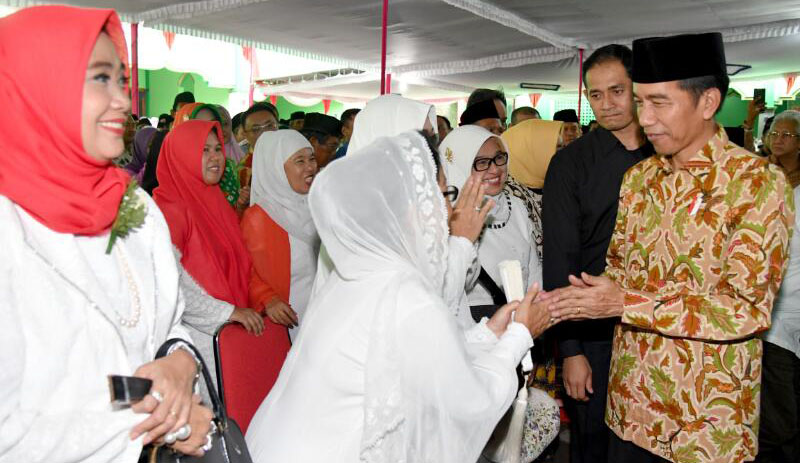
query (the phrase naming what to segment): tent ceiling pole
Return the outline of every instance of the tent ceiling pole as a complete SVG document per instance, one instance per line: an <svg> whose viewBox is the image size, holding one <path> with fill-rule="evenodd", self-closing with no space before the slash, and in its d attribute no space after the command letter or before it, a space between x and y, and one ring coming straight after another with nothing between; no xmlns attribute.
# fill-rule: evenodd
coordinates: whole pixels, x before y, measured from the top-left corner
<svg viewBox="0 0 800 463"><path fill-rule="evenodd" d="M381 95L387 93L386 68L387 44L387 35L388 13L388 0L383 0L382 21L382 29L381 52Z"/></svg>
<svg viewBox="0 0 800 463"><path fill-rule="evenodd" d="M131 71L130 82L132 106L131 111L139 117L144 116L139 113L139 97L138 74L138 23L130 23L131 33Z"/></svg>
<svg viewBox="0 0 800 463"><path fill-rule="evenodd" d="M578 104L577 113L580 124L581 110L582 103L583 77L583 63L584 49L580 47L579 52L579 76L578 99Z"/></svg>

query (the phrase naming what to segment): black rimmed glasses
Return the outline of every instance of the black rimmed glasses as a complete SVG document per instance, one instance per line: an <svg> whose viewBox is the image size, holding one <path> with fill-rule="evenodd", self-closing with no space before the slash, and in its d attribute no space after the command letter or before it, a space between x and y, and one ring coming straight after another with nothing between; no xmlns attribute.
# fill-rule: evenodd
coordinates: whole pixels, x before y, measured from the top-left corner
<svg viewBox="0 0 800 463"><path fill-rule="evenodd" d="M508 153L503 152L499 152L492 158L482 158L474 160L472 168L476 171L485 171L489 169L492 163L499 167L507 164L508 160Z"/></svg>
<svg viewBox="0 0 800 463"><path fill-rule="evenodd" d="M449 199L451 203L454 203L457 199L459 193L459 189L455 186L448 186L444 192L443 193L444 197Z"/></svg>

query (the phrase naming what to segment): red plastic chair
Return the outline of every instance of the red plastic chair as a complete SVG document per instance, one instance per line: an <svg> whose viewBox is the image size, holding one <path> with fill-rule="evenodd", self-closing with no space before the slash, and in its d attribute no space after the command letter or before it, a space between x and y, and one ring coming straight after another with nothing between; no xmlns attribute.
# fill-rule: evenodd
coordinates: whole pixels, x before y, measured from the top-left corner
<svg viewBox="0 0 800 463"><path fill-rule="evenodd" d="M233 418L245 434L253 416L275 383L291 345L286 327L264 320L265 327L261 337L249 334L241 324L229 322L222 325L215 334L214 341L218 389L221 400L228 413L229 417Z"/></svg>

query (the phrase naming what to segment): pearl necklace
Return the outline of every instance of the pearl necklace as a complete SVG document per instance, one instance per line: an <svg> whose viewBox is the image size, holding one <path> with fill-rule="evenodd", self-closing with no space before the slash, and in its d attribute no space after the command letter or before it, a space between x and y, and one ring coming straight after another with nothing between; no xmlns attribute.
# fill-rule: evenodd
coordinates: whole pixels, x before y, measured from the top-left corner
<svg viewBox="0 0 800 463"><path fill-rule="evenodd" d="M133 310L133 315L129 320L121 315L117 310L112 308L117 317L117 320L121 326L129 328L136 327L141 317L141 305L139 292L126 258L120 250L115 253L125 275L131 295ZM85 299L89 302L93 309L102 312L85 291L74 283L57 267L47 259L34 247L30 247L36 256L73 288L83 295ZM122 246L118 246L113 249L120 249Z"/></svg>
<svg viewBox="0 0 800 463"><path fill-rule="evenodd" d="M494 229L501 229L505 227L509 222L511 218L512 208L512 204L511 199L505 191L504 194L508 208L508 217L503 223L497 224L494 223L487 225L487 228Z"/></svg>
<svg viewBox="0 0 800 463"><path fill-rule="evenodd" d="M114 252L121 267L127 283L131 296L131 303L133 307L131 318L126 318L115 309L112 308L121 326L129 328L133 328L137 326L141 316L141 304L139 291L126 257L121 249L121 246L116 246Z"/></svg>

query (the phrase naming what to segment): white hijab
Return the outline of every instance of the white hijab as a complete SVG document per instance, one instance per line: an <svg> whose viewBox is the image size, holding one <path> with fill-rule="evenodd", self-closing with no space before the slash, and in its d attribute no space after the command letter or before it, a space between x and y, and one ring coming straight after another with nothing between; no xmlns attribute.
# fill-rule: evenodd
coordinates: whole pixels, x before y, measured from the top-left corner
<svg viewBox="0 0 800 463"><path fill-rule="evenodd" d="M501 147L508 151L504 140L482 127L475 125L466 125L457 128L450 132L440 145L439 150L448 184L456 186L460 189L472 173L472 167L476 156L482 145L489 139L493 137L497 139Z"/></svg>
<svg viewBox="0 0 800 463"><path fill-rule="evenodd" d="M318 238L308 207L307 195L302 195L294 191L289 184L284 168L284 163L299 150L306 148L313 149L305 137L295 130L280 130L271 132L266 132L259 137L255 147L253 158L252 188L250 202L251 206L257 204L265 210L268 215L290 235L312 245L316 245Z"/></svg>
<svg viewBox="0 0 800 463"><path fill-rule="evenodd" d="M434 132L438 131L435 108L431 105L402 97L398 95L389 94L380 96L368 102L364 109L357 114L354 123L353 133L348 148L348 156L369 145L378 138L388 136L395 136L410 130L422 130L427 120L431 122Z"/></svg>
<svg viewBox="0 0 800 463"><path fill-rule="evenodd" d="M418 134L409 132L396 137L380 139L365 149L367 155L346 158L330 165L316 180L309 199L312 215L336 268L337 277L331 279L312 303L308 313L344 304L370 307L372 316L365 367L364 427L360 445L361 461L372 463L407 462L474 462L507 405L493 401L485 383L476 375L464 345L464 337L441 297L448 251L447 211L437 183L433 159L425 140ZM310 331L326 328L307 324L302 335L308 343L317 337ZM339 285L346 285L353 298L344 302L337 291ZM415 336L421 328L425 335Z"/></svg>

